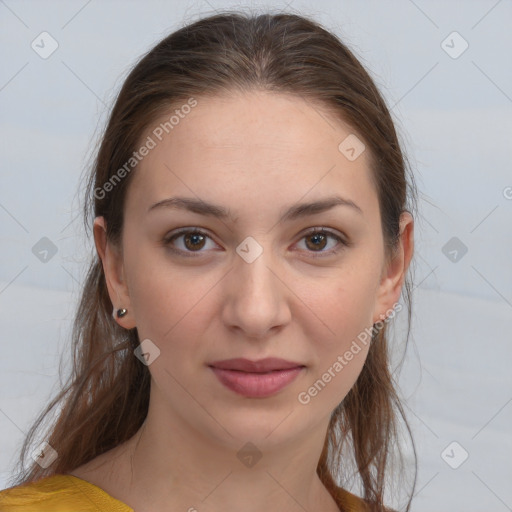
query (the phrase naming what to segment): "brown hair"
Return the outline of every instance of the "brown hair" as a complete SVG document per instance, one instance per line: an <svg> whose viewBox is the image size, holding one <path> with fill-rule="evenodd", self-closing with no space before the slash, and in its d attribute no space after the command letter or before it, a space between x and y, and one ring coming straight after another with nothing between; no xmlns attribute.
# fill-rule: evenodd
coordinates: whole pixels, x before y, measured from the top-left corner
<svg viewBox="0 0 512 512"><path fill-rule="evenodd" d="M132 156L147 129L156 119L187 98L257 89L297 95L314 103L350 125L364 141L370 153L372 176L377 190L387 257L398 243L400 214L415 209L416 191L406 158L401 149L390 113L372 78L345 44L314 21L290 13L253 15L226 11L199 20L172 33L148 52L129 73L117 97L103 134L93 167L87 179L84 212L85 229L90 229L92 217L105 216L108 240L118 245L121 241L125 196L135 170L119 181L106 193L96 194ZM133 351L139 344L137 329L124 330L111 318L113 306L108 294L101 260L97 255L92 258L73 324L73 367L67 383L39 416L27 435L20 454L19 473L13 485L28 483L44 477L68 472L129 439L137 432L147 415L150 390L149 368L134 357ZM413 439L397 393L389 359L385 324L373 337L366 361L356 383L332 414L317 472L325 486L336 499L337 486L335 481L346 476L349 458L341 455L346 442L365 498L375 511L384 511L383 497L394 450L399 450L398 417L402 418L412 442L414 454L414 484L407 503L409 510L416 481L417 465ZM58 453L58 458L46 470L34 461L24 470L27 450L43 420L58 403L59 410L44 438ZM406 278L404 283L408 314L407 344L410 332L412 283Z"/></svg>

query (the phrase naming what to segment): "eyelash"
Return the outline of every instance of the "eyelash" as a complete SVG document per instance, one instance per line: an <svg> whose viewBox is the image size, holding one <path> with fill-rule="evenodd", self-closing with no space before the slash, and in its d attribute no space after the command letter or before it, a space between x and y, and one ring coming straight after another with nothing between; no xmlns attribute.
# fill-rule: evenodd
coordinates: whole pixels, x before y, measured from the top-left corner
<svg viewBox="0 0 512 512"><path fill-rule="evenodd" d="M341 247L327 251L305 251L311 253L315 257L323 257L335 255L343 248L351 246L351 243L345 240L338 235L326 228L314 228L302 236L300 240L316 234L323 234L336 240ZM163 238L163 244L175 253L189 257L197 257L202 251L201 250L195 251L185 251L171 246L172 242L181 236L188 234L197 234L212 239L207 233L197 228L185 228Z"/></svg>

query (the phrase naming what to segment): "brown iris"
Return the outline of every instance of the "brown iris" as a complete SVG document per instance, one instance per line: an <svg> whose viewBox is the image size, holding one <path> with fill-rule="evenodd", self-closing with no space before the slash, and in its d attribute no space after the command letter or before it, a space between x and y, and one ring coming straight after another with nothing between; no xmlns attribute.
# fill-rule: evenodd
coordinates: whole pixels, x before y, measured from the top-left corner
<svg viewBox="0 0 512 512"><path fill-rule="evenodd" d="M183 236L185 247L186 245L187 249L194 250L200 249L204 246L205 238L202 234L196 233L188 233ZM189 246L189 242L191 242L191 245Z"/></svg>
<svg viewBox="0 0 512 512"><path fill-rule="evenodd" d="M325 246L325 243L327 239L327 235L323 233L313 233L315 234L308 235L306 238L306 245L314 250L323 249ZM314 239L317 241L324 242L324 244L320 245L315 243L310 247L308 241L312 239Z"/></svg>

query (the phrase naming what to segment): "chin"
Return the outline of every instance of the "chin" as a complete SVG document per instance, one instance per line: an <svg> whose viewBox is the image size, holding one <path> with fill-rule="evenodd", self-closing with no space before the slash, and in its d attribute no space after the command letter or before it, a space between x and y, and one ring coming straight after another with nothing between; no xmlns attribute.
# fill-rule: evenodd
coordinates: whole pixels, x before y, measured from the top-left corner
<svg viewBox="0 0 512 512"><path fill-rule="evenodd" d="M291 403L286 406L277 406L257 407L253 405L241 406L234 406L232 410L215 414L211 410L212 416L221 418L221 427L215 422L216 427L214 436L223 444L237 450L247 442L251 442L262 449L272 447L290 441L296 436L300 436L301 422L305 422L302 428L307 429L307 418L303 416L305 409ZM301 417L298 416L301 411Z"/></svg>

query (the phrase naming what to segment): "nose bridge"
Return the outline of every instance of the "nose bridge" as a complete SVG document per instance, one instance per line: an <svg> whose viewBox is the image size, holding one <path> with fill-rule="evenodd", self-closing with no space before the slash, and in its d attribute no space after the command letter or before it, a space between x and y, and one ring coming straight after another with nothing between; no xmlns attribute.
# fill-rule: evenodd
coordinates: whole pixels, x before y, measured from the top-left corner
<svg viewBox="0 0 512 512"><path fill-rule="evenodd" d="M241 258L235 263L235 272L237 275L239 287L247 294L251 297L255 295L261 297L262 294L269 295L273 295L273 284L271 281L275 278L269 268L271 268L271 259L268 249L253 261L249 262Z"/></svg>
<svg viewBox="0 0 512 512"><path fill-rule="evenodd" d="M260 254L254 259L246 256L259 249L253 241L249 241L248 245L240 244L233 265L228 295L226 298L225 321L232 326L236 326L245 331L248 336L255 337L262 337L269 329L289 321L289 311L287 305L285 286L276 276L275 261L269 248L261 247Z"/></svg>

